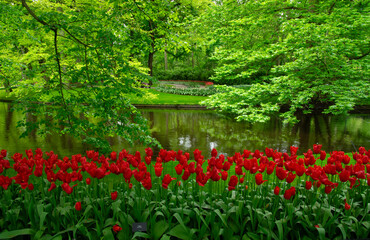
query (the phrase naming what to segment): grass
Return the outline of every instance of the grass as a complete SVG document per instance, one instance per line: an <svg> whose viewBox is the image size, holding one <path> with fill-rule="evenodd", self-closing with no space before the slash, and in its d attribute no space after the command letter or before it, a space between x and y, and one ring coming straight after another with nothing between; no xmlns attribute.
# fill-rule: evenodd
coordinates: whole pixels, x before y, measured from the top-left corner
<svg viewBox="0 0 370 240"><path fill-rule="evenodd" d="M132 104L142 104L165 105L198 105L202 101L206 99L206 97L200 96L192 96L180 95L164 93L159 92L153 89L143 89L143 96L137 96L134 94L130 94L126 96L130 98ZM4 91L6 90L0 90L0 100L14 100L17 98L14 96L8 96L10 95Z"/></svg>
<svg viewBox="0 0 370 240"><path fill-rule="evenodd" d="M16 99L17 98L13 95L9 95L9 93L8 93L4 90L0 90L0 100L8 101L12 101Z"/></svg>
<svg viewBox="0 0 370 240"><path fill-rule="evenodd" d="M153 89L145 89L144 92L144 96L140 97L142 96L129 95L132 104L143 104L164 105L173 105L171 104L180 105L197 105L202 101L206 99L208 97L200 96L196 96L180 95L158 92L157 90Z"/></svg>

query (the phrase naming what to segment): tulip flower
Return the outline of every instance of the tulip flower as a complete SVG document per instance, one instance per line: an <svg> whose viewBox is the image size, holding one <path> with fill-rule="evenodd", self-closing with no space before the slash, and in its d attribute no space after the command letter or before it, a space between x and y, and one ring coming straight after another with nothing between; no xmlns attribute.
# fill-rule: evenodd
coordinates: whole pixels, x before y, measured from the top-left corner
<svg viewBox="0 0 370 240"><path fill-rule="evenodd" d="M76 210L79 211L81 210L81 202L76 202L75 207Z"/></svg>
<svg viewBox="0 0 370 240"><path fill-rule="evenodd" d="M113 226L113 230L116 234L117 233L123 229L117 224Z"/></svg>
<svg viewBox="0 0 370 240"><path fill-rule="evenodd" d="M169 184L171 184L169 183L177 178L173 178L168 174L166 174L163 179L162 182L162 187L166 189L167 189Z"/></svg>
<svg viewBox="0 0 370 240"><path fill-rule="evenodd" d="M322 147L322 145L318 144L314 144L313 147L313 151L315 154L319 154Z"/></svg>
<svg viewBox="0 0 370 240"><path fill-rule="evenodd" d="M117 191L111 193L111 198L113 201L117 199L118 193Z"/></svg>
<svg viewBox="0 0 370 240"><path fill-rule="evenodd" d="M284 198L287 200L291 199L290 198L296 194L296 190L295 187L290 187L292 188L287 189L284 194Z"/></svg>
<svg viewBox="0 0 370 240"><path fill-rule="evenodd" d="M259 173L255 175L256 184L259 185L260 185L268 180L263 180L263 175L260 173Z"/></svg>
<svg viewBox="0 0 370 240"><path fill-rule="evenodd" d="M274 190L274 194L277 195L279 195L280 190L279 186L276 186Z"/></svg>
<svg viewBox="0 0 370 240"><path fill-rule="evenodd" d="M310 181L306 181L305 188L308 190L310 190L312 186L312 182Z"/></svg>

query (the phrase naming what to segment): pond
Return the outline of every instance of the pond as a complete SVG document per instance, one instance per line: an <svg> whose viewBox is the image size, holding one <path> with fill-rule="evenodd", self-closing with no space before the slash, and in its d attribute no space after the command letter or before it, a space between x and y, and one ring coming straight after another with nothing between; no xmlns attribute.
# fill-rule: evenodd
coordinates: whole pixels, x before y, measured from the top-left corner
<svg viewBox="0 0 370 240"><path fill-rule="evenodd" d="M152 136L159 140L164 148L170 150L181 150L192 153L196 149L200 149L207 159L212 148L216 148L218 152L227 155L232 155L236 152L242 152L245 148L253 151L256 149L263 150L268 147L282 151L288 151L291 145L298 146L301 153L316 143L323 144L323 150L329 151L336 150L351 152L360 147L370 148L370 114L355 114L347 116L336 116L316 115L302 117L300 123L293 127L283 124L278 119L274 119L264 124L253 124L236 122L222 117L211 111L177 110L151 110L142 110L143 115L149 120ZM67 135L54 135L43 138L36 135L31 135L26 138L19 139L21 130L16 127L17 122L25 117L21 112L10 112L11 104L0 102L0 149L7 149L10 154L17 152L23 153L27 149L33 149L40 148L45 151L52 151L61 156L68 156L80 153L84 154L88 147L75 139ZM130 146L119 137L109 139L114 151L128 150L132 153L137 150L143 152L146 146ZM160 149L154 149L156 153Z"/></svg>

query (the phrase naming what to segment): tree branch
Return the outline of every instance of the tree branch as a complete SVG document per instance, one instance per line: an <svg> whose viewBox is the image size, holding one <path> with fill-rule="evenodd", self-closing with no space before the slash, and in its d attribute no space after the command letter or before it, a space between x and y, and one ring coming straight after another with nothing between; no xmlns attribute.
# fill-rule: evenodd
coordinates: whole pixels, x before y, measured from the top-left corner
<svg viewBox="0 0 370 240"><path fill-rule="evenodd" d="M50 25L38 17L30 8L27 4L25 0L21 0L22 2L22 6L26 8L29 13L32 17L43 25L46 26L50 26L50 28L53 30L55 30L55 27L53 26L51 26Z"/></svg>
<svg viewBox="0 0 370 240"><path fill-rule="evenodd" d="M62 75L60 62L58 49L57 45L57 41L58 33L57 35L58 30L56 29L52 31L54 31L54 47L55 49L56 59L58 67L59 81L59 91L61 95L63 103L63 106L67 113L68 122L71 128L72 128L72 123L71 123L69 111L68 111L64 96L63 89Z"/></svg>
<svg viewBox="0 0 370 240"><path fill-rule="evenodd" d="M328 14L329 16L332 12L337 1L338 0L335 0L331 6L328 12Z"/></svg>
<svg viewBox="0 0 370 240"><path fill-rule="evenodd" d="M69 35L78 43L86 47L91 47L89 45L84 43L78 39L73 35L65 28L62 28L64 31L68 33L68 35Z"/></svg>
<svg viewBox="0 0 370 240"><path fill-rule="evenodd" d="M357 60L365 57L370 54L370 49L368 52L363 54L363 55L355 57L349 57L349 60Z"/></svg>

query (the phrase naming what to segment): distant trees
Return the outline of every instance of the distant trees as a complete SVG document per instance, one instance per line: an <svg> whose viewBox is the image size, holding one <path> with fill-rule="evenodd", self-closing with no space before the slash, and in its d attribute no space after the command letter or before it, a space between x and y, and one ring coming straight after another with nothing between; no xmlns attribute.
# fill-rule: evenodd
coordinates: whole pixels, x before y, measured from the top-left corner
<svg viewBox="0 0 370 240"><path fill-rule="evenodd" d="M81 1L68 0L58 1L0 0L0 76L6 89L16 86L14 90L21 102L19 106L25 113L37 116L33 122L22 121L19 125L25 129L25 134L35 129L42 134L51 132L68 133L80 138L85 142L110 148L104 137L117 134L130 142L139 141L148 144L159 144L150 136L145 120L130 103L124 94L131 93L141 94L140 85L144 82L151 83L154 68L159 76L170 76L167 71L158 71L166 66L176 75L188 78L211 78L214 82L227 85L244 84L251 85L249 89L224 87L225 92L210 97L204 104L239 120L252 121L266 121L272 114L281 112L282 106L287 110L279 115L289 122L296 122L295 112L310 113L319 106L326 113L340 114L350 111L358 101L368 97L370 73L368 69L370 52L369 31L369 1L334 0L284 1L273 0L247 1L226 0L214 1L177 0ZM56 107L44 105L38 103L53 103Z"/></svg>
<svg viewBox="0 0 370 240"><path fill-rule="evenodd" d="M350 111L358 101L369 97L369 84L370 74L369 69L370 37L369 14L370 7L368 1L224 1L220 4L215 4L203 18L211 39L219 43L213 57L219 62L212 79L217 82L230 85L237 84L253 84L249 90L230 88L225 88L228 92L212 96L205 104L223 113L232 115L238 120L254 122L268 120L271 114L280 112L283 105L288 109L279 115L287 122L296 122L295 112L311 113L314 109L321 109L323 113L341 114Z"/></svg>

